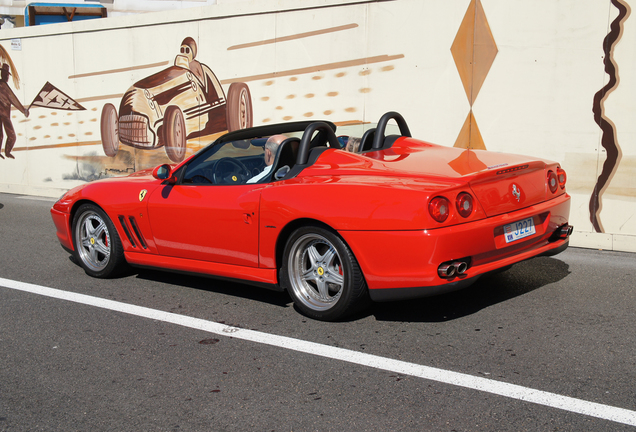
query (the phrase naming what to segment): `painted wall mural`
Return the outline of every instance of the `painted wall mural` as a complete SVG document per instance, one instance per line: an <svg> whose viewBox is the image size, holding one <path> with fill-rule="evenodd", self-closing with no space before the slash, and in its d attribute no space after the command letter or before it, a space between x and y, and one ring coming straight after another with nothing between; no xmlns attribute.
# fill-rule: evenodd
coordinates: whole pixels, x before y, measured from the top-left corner
<svg viewBox="0 0 636 432"><path fill-rule="evenodd" d="M153 149L164 146L168 158L173 162L179 162L185 159L187 140L223 131L232 131L253 126L253 117L251 95L247 84L240 82L232 83L226 96L217 77L208 66L197 61L197 45L193 37L186 37L181 44L180 53L176 55L174 65L139 81L126 91L119 106L119 116L114 105L109 103L104 105L101 117L101 136L104 153L112 158L117 155L120 143L140 149Z"/></svg>
<svg viewBox="0 0 636 432"><path fill-rule="evenodd" d="M0 129L0 151L2 146L3 136L2 128L6 132L7 138L5 145L5 154L6 158L15 159L11 152L16 141L16 134L11 119L11 106L22 112L25 117L29 118L30 110L34 107L71 111L82 110L86 109L70 97L47 81L42 88L36 95L29 107L25 108L21 103L8 85L8 77L12 75L14 85L18 90L20 87L20 79L16 68L8 52L0 44L0 61L2 64L0 71L0 121L2 125ZM0 152L0 158L4 159L1 150Z"/></svg>
<svg viewBox="0 0 636 432"><path fill-rule="evenodd" d="M455 147L471 149L487 149L473 113L473 106L482 86L498 52L481 0L471 0L456 37L451 47L452 54L470 105L470 110L454 145Z"/></svg>
<svg viewBox="0 0 636 432"><path fill-rule="evenodd" d="M18 90L20 87L20 79L16 68L10 56L4 47L0 46L0 59L2 63L0 71L0 158L5 158L15 159L11 152L16 142L16 135L11 118L11 107L13 106L22 112L24 116L28 118L29 114L29 110L24 107L9 86L8 81L10 75L12 75L14 85ZM7 137L4 146L4 156L2 155L3 129Z"/></svg>
<svg viewBox="0 0 636 432"><path fill-rule="evenodd" d="M606 158L603 163L601 172L598 177L589 202L590 220L596 232L605 232L601 221L602 201L602 196L609 185L617 170L622 158L622 152L617 138L615 125L605 112L604 103L607 97L615 90L619 83L618 67L614 58L614 48L623 35L624 23L632 12L629 6L624 0L611 0L612 5L618 9L619 13L612 23L608 34L603 41L604 61L604 71L609 77L607 84L593 96L593 108L594 120L602 131L601 145L606 151Z"/></svg>
<svg viewBox="0 0 636 432"><path fill-rule="evenodd" d="M636 104L632 89L636 87L634 47L636 23L629 19L634 0L589 0L582 9L572 0L545 1L540 7L521 0L450 0L446 2L423 2L419 0L305 0L297 3L262 0L209 6L197 11L115 18L77 28L63 24L12 30L0 35L1 69L8 72L0 89L5 104L15 97L2 132L15 129L15 143L8 151L15 160L0 159L0 191L58 196L61 191L94 179L127 174L167 162L179 162L227 131L276 122L311 119L328 120L342 127L363 129L390 109L402 113L414 135L439 144L470 149L511 152L560 161L568 174L568 190L572 196L573 245L636 251ZM453 164L474 164L470 151ZM3 142L1 155L6 158L7 145Z"/></svg>

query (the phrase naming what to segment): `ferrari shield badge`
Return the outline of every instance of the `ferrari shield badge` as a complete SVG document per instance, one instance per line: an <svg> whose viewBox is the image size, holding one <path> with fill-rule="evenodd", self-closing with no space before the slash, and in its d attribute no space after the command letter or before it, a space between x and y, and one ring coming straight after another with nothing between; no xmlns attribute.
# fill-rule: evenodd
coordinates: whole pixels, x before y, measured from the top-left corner
<svg viewBox="0 0 636 432"><path fill-rule="evenodd" d="M140 202L143 201L147 193L147 190L143 189L145 190L141 190L139 194L139 200Z"/></svg>

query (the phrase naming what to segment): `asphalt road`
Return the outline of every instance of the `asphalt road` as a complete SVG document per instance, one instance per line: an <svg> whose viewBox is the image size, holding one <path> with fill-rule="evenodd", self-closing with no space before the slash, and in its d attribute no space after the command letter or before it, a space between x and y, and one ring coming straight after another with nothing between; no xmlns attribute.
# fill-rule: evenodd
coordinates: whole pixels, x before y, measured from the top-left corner
<svg viewBox="0 0 636 432"><path fill-rule="evenodd" d="M0 193L0 280L0 354L0 431L516 431L628 431L636 428L612 419L612 410L619 407L636 425L636 282L636 256L632 254L571 248L556 257L528 260L503 273L483 279L467 290L434 298L375 305L364 314L342 323L324 323L305 318L296 311L287 295L229 282L144 270L113 280L90 279L58 244L49 212L52 201ZM218 332L166 322L160 313L150 318L83 303L17 290L13 280L85 295L90 299L113 301L108 305L136 305L186 319L197 318L228 330ZM510 383L525 391L540 390L557 402L561 396L598 404L594 415L524 401L524 397L500 396L491 389ZM481 391L386 368L396 360L450 374L480 378L487 384ZM341 347L332 357L299 351L305 342L313 342L327 353ZM364 354L374 354L379 366L371 367L354 360ZM243 333L259 335L266 343L238 338ZM288 337L282 345L266 342L271 335Z"/></svg>

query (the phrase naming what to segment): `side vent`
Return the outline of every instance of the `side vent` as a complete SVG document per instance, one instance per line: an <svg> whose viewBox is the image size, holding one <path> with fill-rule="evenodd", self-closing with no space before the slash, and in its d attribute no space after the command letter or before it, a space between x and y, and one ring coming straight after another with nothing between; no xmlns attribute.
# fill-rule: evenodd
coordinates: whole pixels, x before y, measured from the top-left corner
<svg viewBox="0 0 636 432"><path fill-rule="evenodd" d="M147 245L141 231L138 226L134 217L130 216L126 219L125 217L120 215L118 218L127 238L133 247L136 248L140 245L143 249L147 249Z"/></svg>
<svg viewBox="0 0 636 432"><path fill-rule="evenodd" d="M129 220L134 231L138 239L140 244L143 249L147 249L147 246L143 236L138 226L134 217L130 216Z"/></svg>
<svg viewBox="0 0 636 432"><path fill-rule="evenodd" d="M135 241L131 234L130 230L126 221L124 217L120 215L118 218L127 238L133 247L136 248L137 246Z"/></svg>

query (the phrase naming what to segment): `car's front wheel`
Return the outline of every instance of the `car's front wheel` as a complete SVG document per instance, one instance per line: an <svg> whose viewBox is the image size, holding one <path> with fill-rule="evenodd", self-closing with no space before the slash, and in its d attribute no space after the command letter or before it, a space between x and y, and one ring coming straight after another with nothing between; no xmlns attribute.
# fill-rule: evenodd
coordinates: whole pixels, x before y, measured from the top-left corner
<svg viewBox="0 0 636 432"><path fill-rule="evenodd" d="M169 106L165 112L163 129L163 142L165 145L165 150L167 155L171 161L176 163L180 162L185 158L186 150L186 133L185 120L182 112L180 108L176 106Z"/></svg>
<svg viewBox="0 0 636 432"><path fill-rule="evenodd" d="M74 215L72 228L75 257L88 275L100 278L114 277L126 268L126 264L120 239L112 222L103 210L94 204L83 204Z"/></svg>
<svg viewBox="0 0 636 432"><path fill-rule="evenodd" d="M352 252L343 240L335 233L325 228L313 225L300 228L293 232L286 244L280 275L281 283L287 290L298 308L309 317L326 321L334 321L339 320L361 309L369 303L368 291L362 272Z"/></svg>

